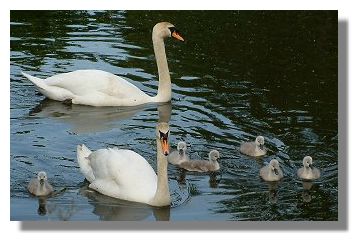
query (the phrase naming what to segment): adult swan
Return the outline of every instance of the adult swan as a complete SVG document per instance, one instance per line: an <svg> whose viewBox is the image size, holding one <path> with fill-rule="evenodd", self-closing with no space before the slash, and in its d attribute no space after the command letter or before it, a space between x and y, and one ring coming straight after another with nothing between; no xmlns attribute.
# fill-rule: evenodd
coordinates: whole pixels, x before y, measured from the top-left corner
<svg viewBox="0 0 358 241"><path fill-rule="evenodd" d="M51 99L59 101L71 101L72 104L78 104L94 106L134 106L152 102L167 102L171 100L171 83L167 60L165 50L164 39L171 36L181 41L184 41L172 23L162 22L156 24L153 28L152 36L154 51L158 68L159 80L158 92L156 96L152 97L146 94L138 88L123 78L110 73L99 70L79 70L67 73L60 74L44 79L37 78L25 73L21 73L32 82L42 94Z"/></svg>
<svg viewBox="0 0 358 241"><path fill-rule="evenodd" d="M112 148L102 149L92 152L84 144L77 146L77 157L81 172L90 183L89 187L105 195L125 200L143 203L155 206L168 206L171 202L168 183L167 168L167 156L169 153L169 145L168 141L169 133L169 124L162 122L156 126L157 154L157 169L158 177L155 173L153 169L149 164L142 156L131 150L117 149Z"/></svg>

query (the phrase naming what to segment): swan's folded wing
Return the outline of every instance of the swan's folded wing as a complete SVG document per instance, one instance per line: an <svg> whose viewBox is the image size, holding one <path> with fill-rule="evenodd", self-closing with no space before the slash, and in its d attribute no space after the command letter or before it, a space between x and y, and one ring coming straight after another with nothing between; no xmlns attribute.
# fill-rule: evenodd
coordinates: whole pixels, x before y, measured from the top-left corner
<svg viewBox="0 0 358 241"><path fill-rule="evenodd" d="M241 144L240 148L240 152L246 155L252 156L255 155L255 143L251 142L245 142Z"/></svg>
<svg viewBox="0 0 358 241"><path fill-rule="evenodd" d="M117 185L116 184L114 180L102 179L95 179L89 186L90 188L97 191L98 192L108 196L125 199L125 198L121 196L121 194L119 186Z"/></svg>
<svg viewBox="0 0 358 241"><path fill-rule="evenodd" d="M130 150L114 149L108 148L110 149L101 149L94 152L89 156L90 162L93 172L96 181L101 180L102 185L100 189L107 188L106 191L101 192L107 195L131 201L133 200L147 203L155 194L157 183L157 177L153 169L145 159L140 155ZM115 185L117 189L111 188L111 185ZM108 193L108 189L112 190L109 195ZM111 183L110 186L106 184ZM99 188L99 184L96 184Z"/></svg>
<svg viewBox="0 0 358 241"><path fill-rule="evenodd" d="M268 167L266 165L264 168L263 166L260 170L260 177L264 179L267 175L268 171Z"/></svg>
<svg viewBox="0 0 358 241"><path fill-rule="evenodd" d="M97 70L79 70L71 72L55 75L46 79L45 81L47 85L59 87L70 91L74 94L80 96L87 95L93 92L100 92L107 95L112 96L119 98L126 98L130 95L134 95L143 94L143 92L137 87L125 79L105 71Z"/></svg>

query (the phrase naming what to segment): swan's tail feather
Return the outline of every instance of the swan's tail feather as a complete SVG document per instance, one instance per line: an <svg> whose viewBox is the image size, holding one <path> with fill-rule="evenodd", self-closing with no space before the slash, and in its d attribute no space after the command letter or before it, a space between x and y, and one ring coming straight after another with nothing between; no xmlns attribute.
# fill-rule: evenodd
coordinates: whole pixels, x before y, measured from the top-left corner
<svg viewBox="0 0 358 241"><path fill-rule="evenodd" d="M28 79L41 91L41 90L44 91L46 90L46 84L43 79L41 79L37 77L35 77L23 72L21 72L23 76L24 76Z"/></svg>
<svg viewBox="0 0 358 241"><path fill-rule="evenodd" d="M95 179L92 169L90 165L90 161L88 157L92 152L83 144L77 146L77 159L80 169L82 173L89 182L92 183Z"/></svg>
<svg viewBox="0 0 358 241"><path fill-rule="evenodd" d="M23 72L21 72L23 76L24 76L30 80L35 86L38 90L40 92L47 97L51 99L59 101L63 101L74 98L74 95L68 90L64 88L58 86L52 85L47 84L45 80L32 76Z"/></svg>

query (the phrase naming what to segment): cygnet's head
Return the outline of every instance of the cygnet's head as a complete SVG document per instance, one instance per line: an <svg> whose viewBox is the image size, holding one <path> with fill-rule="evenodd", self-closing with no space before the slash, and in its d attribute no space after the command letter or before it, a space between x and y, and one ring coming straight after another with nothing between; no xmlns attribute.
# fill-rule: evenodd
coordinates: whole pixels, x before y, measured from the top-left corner
<svg viewBox="0 0 358 241"><path fill-rule="evenodd" d="M217 161L220 157L220 155L218 151L217 150L213 150L209 152L209 160L212 161Z"/></svg>
<svg viewBox="0 0 358 241"><path fill-rule="evenodd" d="M256 140L255 141L256 145L259 146L260 149L263 149L264 145L264 137L262 136L257 136Z"/></svg>
<svg viewBox="0 0 358 241"><path fill-rule="evenodd" d="M175 27L174 25L168 22L159 22L161 23L157 23L153 28L153 32L152 35L153 39L158 38L158 37L163 39L165 38L172 37L177 39L181 41L185 41L184 40L180 33Z"/></svg>
<svg viewBox="0 0 358 241"><path fill-rule="evenodd" d="M177 148L177 149L181 155L185 153L187 149L187 146L185 142L184 141L180 141L179 143L178 141Z"/></svg>
<svg viewBox="0 0 358 241"><path fill-rule="evenodd" d="M40 171L39 173L38 171L37 178L40 182L41 183L42 183L47 180L47 176L46 172L42 171Z"/></svg>
<svg viewBox="0 0 358 241"><path fill-rule="evenodd" d="M308 168L312 168L312 165L313 161L311 156L306 156L305 158L304 156L303 163L304 167Z"/></svg>
<svg viewBox="0 0 358 241"><path fill-rule="evenodd" d="M279 164L278 160L274 159L271 160L269 165L271 169L275 174L275 175L279 175L278 168L279 170Z"/></svg>
<svg viewBox="0 0 358 241"><path fill-rule="evenodd" d="M169 124L165 122L160 122L159 124L158 122L156 129L156 133L157 139L159 139L161 144L161 148L164 155L167 156L169 153Z"/></svg>

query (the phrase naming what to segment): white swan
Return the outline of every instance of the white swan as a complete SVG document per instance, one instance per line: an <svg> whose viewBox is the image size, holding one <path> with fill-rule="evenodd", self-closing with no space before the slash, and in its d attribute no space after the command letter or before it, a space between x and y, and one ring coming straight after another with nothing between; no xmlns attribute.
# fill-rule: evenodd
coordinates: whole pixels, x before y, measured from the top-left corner
<svg viewBox="0 0 358 241"><path fill-rule="evenodd" d="M264 137L262 136L258 136L255 140L255 142L245 142L241 144L240 148L240 152L246 155L256 157L266 155L267 151L264 146Z"/></svg>
<svg viewBox="0 0 358 241"><path fill-rule="evenodd" d="M283 173L279 165L279 163L276 159L272 159L268 165L261 168L260 171L260 177L266 181L278 181L283 178Z"/></svg>
<svg viewBox="0 0 358 241"><path fill-rule="evenodd" d="M146 94L134 85L123 78L110 73L99 70L81 70L55 75L46 79L41 79L22 72L22 74L26 77L33 83L42 94L51 99L59 101L71 101L72 104L78 104L94 106L134 106L152 102L167 102L171 100L171 81L167 61L165 50L164 39L168 37L173 37L181 41L184 41L172 23L162 22L157 24L153 27L152 38L154 50L158 68L159 80L158 92L156 96L152 97Z"/></svg>
<svg viewBox="0 0 358 241"><path fill-rule="evenodd" d="M155 173L153 169L147 161L140 155L133 151L129 150L110 148L106 149L102 149L92 152L84 144L77 146L77 157L81 172L90 183L89 187L105 195L125 200L143 203L155 206L168 206L171 202L168 183L167 168L167 156L169 152L169 146L168 142L169 132L169 125L163 122L158 124L156 129L157 151L157 167L158 177Z"/></svg>
<svg viewBox="0 0 358 241"><path fill-rule="evenodd" d="M185 142L183 141L179 141L177 145L177 151L174 151L169 154L168 158L168 162L174 165L178 165L182 163L182 162L189 161L189 158L187 154L186 155L187 146Z"/></svg>
<svg viewBox="0 0 358 241"><path fill-rule="evenodd" d="M203 172L211 172L218 171L220 168L220 164L219 166L218 160L220 157L220 155L218 151L217 150L213 150L209 152L209 161L205 160L192 160L183 162L179 164L180 167L188 171Z"/></svg>
<svg viewBox="0 0 358 241"><path fill-rule="evenodd" d="M319 178L320 176L320 170L317 168L313 167L312 162L313 164L312 157L308 156L305 156L303 160L303 167L299 169L298 168L297 174L301 179L310 180L314 180Z"/></svg>
<svg viewBox="0 0 358 241"><path fill-rule="evenodd" d="M37 178L32 179L28 185L28 187L27 188L30 193L36 196L47 196L53 193L53 188L47 179L47 175L46 172L42 171L41 171L37 173Z"/></svg>

